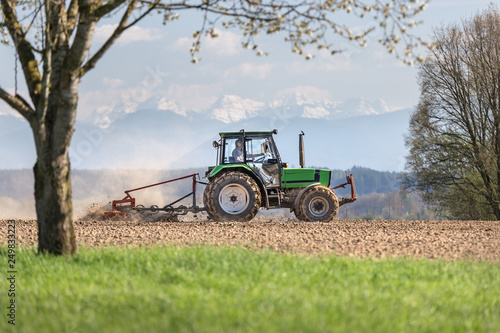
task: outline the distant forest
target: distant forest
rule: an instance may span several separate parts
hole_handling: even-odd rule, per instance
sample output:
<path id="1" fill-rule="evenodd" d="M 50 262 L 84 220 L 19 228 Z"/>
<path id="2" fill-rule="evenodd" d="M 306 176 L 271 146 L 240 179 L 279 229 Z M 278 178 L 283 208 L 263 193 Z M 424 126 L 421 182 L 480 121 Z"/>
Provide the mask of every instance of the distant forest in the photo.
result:
<path id="1" fill-rule="evenodd" d="M 434 220 L 439 218 L 432 211 L 428 210 L 418 195 L 414 193 L 408 193 L 401 191 L 400 186 L 403 173 L 383 171 L 378 171 L 363 167 L 354 167 L 346 172 L 352 175 L 355 183 L 358 199 L 355 203 L 342 206 L 339 212 L 339 218 L 356 219 L 393 219 L 416 220 Z M 339 170 L 332 170 L 332 186 L 334 186 L 345 183 L 345 171 Z M 336 191 L 338 196 L 350 196 L 347 186 L 346 189 L 340 189 Z"/>
<path id="2" fill-rule="evenodd" d="M 397 191 L 399 190 L 403 173 L 383 171 L 378 171 L 363 167 L 356 167 L 347 170 L 348 174 L 353 174 L 358 195 L 365 195 L 375 193 L 387 193 Z M 332 186 L 343 183 L 345 183 L 345 170 L 332 170 Z"/>
<path id="3" fill-rule="evenodd" d="M 352 219 L 396 219 L 421 220 L 436 219 L 435 215 L 425 207 L 420 198 L 415 193 L 401 193 L 400 186 L 402 173 L 378 171 L 362 167 L 354 167 L 346 171 L 354 176 L 358 199 L 355 203 L 345 205 L 340 208 L 338 217 Z M 104 204 L 113 199 L 122 199 L 125 190 L 193 173 L 199 173 L 203 178 L 206 168 L 192 168 L 194 169 L 167 170 L 72 170 L 73 198 L 76 204 L 86 204 L 92 202 L 100 202 Z M 8 198 L 11 206 L 13 201 L 25 204 L 33 205 L 33 175 L 30 169 L 21 170 L 0 170 L 0 210 L 4 210 L 2 201 L 7 205 L 7 200 L 2 200 Z M 138 193 L 139 198 L 143 194 L 143 204 L 162 204 L 170 197 L 182 196 L 189 192 L 189 180 L 151 192 Z M 335 186 L 346 182 L 345 171 L 341 170 L 332 170 L 332 177 L 331 186 Z M 336 190 L 337 195 L 341 197 L 351 196 L 347 185 L 346 189 L 340 189 Z M 202 205 L 200 197 L 204 188 L 199 188 L 199 197 L 198 204 Z"/>

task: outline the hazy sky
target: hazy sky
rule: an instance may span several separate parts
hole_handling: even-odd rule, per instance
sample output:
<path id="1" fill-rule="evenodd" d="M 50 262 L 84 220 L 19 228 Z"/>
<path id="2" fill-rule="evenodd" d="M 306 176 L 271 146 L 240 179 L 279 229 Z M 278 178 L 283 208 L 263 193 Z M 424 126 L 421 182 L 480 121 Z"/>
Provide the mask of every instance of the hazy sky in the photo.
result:
<path id="1" fill-rule="evenodd" d="M 309 61 L 290 52 L 290 46 L 277 36 L 261 38 L 260 48 L 270 54 L 262 58 L 241 47 L 241 37 L 236 30 L 224 30 L 216 40 L 204 40 L 199 64 L 191 64 L 189 50 L 192 32 L 200 28 L 199 16 L 182 14 L 180 20 L 163 26 L 160 17 L 153 17 L 128 31 L 97 66 L 83 80 L 80 87 L 80 100 L 78 118 L 85 119 L 96 110 L 110 109 L 117 101 L 131 98 L 141 102 L 154 95 L 169 97 L 184 108 L 200 110 L 208 107 L 223 95 L 234 95 L 269 103 L 284 90 L 307 86 L 308 91 L 340 102 L 350 98 L 364 97 L 373 100 L 381 98 L 393 109 L 413 107 L 417 102 L 419 93 L 416 77 L 417 69 L 403 64 L 377 43 L 379 36 L 375 34 L 366 48 L 359 48 L 344 41 L 339 47 L 348 49 L 343 54 L 335 56 L 320 54 L 314 59 Z M 433 0 L 420 17 L 425 23 L 414 31 L 424 37 L 430 35 L 434 27 L 459 21 L 487 8 L 491 0 Z M 0 46 L 0 84 L 3 88 L 14 89 L 14 53 L 11 48 Z M 102 41 L 111 32 L 113 21 L 99 25 L 95 38 L 96 42 Z M 0 100 L 0 113 L 5 113 L 9 108 Z M 24 89 L 20 83 L 20 91 Z"/>

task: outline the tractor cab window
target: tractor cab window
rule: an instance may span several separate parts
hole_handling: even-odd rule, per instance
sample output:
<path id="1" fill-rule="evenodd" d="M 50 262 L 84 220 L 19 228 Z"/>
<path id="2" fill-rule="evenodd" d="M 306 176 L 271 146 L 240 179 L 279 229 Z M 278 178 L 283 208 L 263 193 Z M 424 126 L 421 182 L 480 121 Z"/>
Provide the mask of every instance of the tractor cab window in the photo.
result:
<path id="1" fill-rule="evenodd" d="M 238 138 L 225 138 L 224 143 L 224 149 L 223 162 L 224 164 L 237 163 L 244 163 L 243 138 L 241 137 Z"/>
<path id="2" fill-rule="evenodd" d="M 261 178 L 266 186 L 279 186 L 280 182 L 280 168 L 277 155 L 274 149 L 274 145 L 271 137 L 246 137 L 246 162 Z"/>

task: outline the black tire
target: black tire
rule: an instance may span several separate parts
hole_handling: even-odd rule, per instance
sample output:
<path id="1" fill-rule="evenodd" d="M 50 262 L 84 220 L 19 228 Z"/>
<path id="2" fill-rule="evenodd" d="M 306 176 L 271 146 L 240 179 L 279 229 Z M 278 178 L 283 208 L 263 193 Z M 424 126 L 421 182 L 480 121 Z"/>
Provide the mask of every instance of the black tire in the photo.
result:
<path id="1" fill-rule="evenodd" d="M 332 221 L 337 215 L 339 208 L 339 202 L 334 192 L 330 188 L 318 185 L 309 188 L 301 195 L 295 208 L 295 214 L 300 220 L 312 222 L 316 221 L 327 222 Z"/>
<path id="2" fill-rule="evenodd" d="M 211 181 L 206 185 L 203 195 L 203 203 L 207 213 L 210 220 L 215 220 L 215 219 L 211 212 L 208 208 L 209 206 L 209 202 L 208 197 L 213 190 L 211 188 L 215 182 Z"/>
<path id="3" fill-rule="evenodd" d="M 232 171 L 223 174 L 215 179 L 211 180 L 204 193 L 204 203 L 208 213 L 209 217 L 216 221 L 237 221 L 242 222 L 249 221 L 255 217 L 261 205 L 261 194 L 257 184 L 251 177 L 242 172 Z"/>

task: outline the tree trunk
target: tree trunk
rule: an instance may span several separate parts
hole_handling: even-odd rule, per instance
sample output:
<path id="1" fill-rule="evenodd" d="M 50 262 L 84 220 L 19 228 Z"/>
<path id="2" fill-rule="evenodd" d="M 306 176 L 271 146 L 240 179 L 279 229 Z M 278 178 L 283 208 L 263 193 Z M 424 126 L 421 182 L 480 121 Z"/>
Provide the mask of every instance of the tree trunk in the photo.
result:
<path id="1" fill-rule="evenodd" d="M 72 201 L 70 164 L 68 155 L 59 156 L 52 161 L 51 159 L 41 159 L 39 153 L 39 157 L 34 167 L 35 185 L 35 195 L 38 226 L 38 230 L 39 244 L 38 249 L 39 253 L 64 254 L 73 254 L 77 253 L 76 239 L 73 222 L 73 210 Z"/>
<path id="2" fill-rule="evenodd" d="M 75 124 L 78 96 L 78 79 L 71 79 L 68 74 L 63 82 L 56 85 L 55 93 L 49 95 L 45 116 L 34 120 L 31 124 L 34 136 L 37 154 L 37 161 L 34 167 L 36 210 L 37 214 L 39 243 L 38 249 L 39 253 L 49 253 L 59 255 L 63 254 L 68 255 L 77 253 L 76 237 L 73 222 L 73 211 L 71 177 L 71 168 L 69 158 L 69 147 Z"/>

